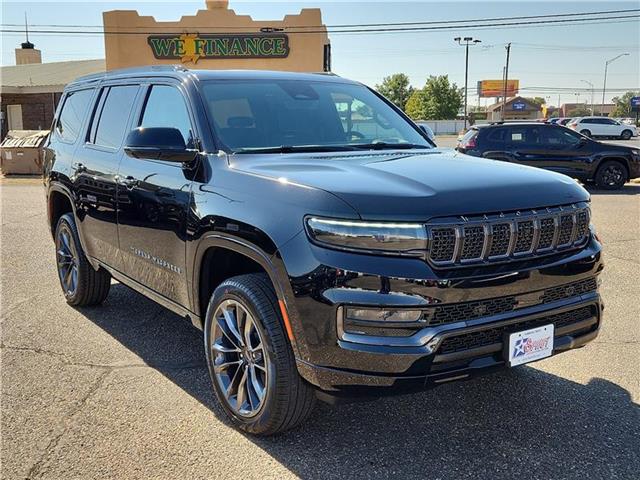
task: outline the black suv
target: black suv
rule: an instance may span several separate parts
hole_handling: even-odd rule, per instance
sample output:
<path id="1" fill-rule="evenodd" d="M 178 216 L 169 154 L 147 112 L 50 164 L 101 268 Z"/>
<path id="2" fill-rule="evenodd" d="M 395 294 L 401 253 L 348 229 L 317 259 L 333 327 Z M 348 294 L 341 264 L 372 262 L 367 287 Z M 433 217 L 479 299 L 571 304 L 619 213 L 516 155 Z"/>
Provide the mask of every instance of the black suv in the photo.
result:
<path id="1" fill-rule="evenodd" d="M 456 149 L 464 154 L 542 168 L 558 172 L 588 183 L 593 181 L 601 189 L 621 189 L 628 180 L 640 177 L 640 150 L 637 148 L 601 143 L 560 125 L 536 122 L 529 123 L 498 123 L 472 127 L 461 139 Z"/>
<path id="2" fill-rule="evenodd" d="M 233 423 L 249 433 L 269 434 L 291 428 L 308 416 L 317 397 L 329 401 L 412 391 L 527 362 L 584 345 L 598 334 L 602 311 L 597 278 L 603 266 L 600 244 L 590 224 L 589 194 L 573 180 L 551 172 L 478 159 L 434 148 L 425 133 L 388 101 L 364 85 L 330 75 L 258 71 L 190 71 L 176 67 L 149 67 L 80 78 L 65 89 L 46 148 L 45 181 L 49 220 L 56 248 L 58 276 L 69 305 L 96 305 L 107 299 L 112 277 L 189 320 L 204 332 L 204 345 L 214 391 Z"/>

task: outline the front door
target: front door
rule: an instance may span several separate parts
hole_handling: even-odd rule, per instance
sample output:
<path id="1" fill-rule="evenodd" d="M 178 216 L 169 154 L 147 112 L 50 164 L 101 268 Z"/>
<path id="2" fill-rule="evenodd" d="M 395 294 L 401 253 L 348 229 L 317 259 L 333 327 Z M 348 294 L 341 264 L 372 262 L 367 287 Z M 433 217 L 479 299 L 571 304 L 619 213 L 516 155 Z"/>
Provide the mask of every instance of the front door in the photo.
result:
<path id="1" fill-rule="evenodd" d="M 124 154 L 118 174 L 118 226 L 123 268 L 123 273 L 165 297 L 183 306 L 189 306 L 189 298 L 187 286 L 186 255 L 187 216 L 191 201 L 191 171 L 181 164 L 151 159 L 132 158 Z M 172 127 L 180 130 L 187 145 L 193 142 L 193 124 L 186 100 L 186 93 L 178 84 L 151 84 L 144 86 L 144 96 L 137 109 L 136 120 L 131 127 Z"/>

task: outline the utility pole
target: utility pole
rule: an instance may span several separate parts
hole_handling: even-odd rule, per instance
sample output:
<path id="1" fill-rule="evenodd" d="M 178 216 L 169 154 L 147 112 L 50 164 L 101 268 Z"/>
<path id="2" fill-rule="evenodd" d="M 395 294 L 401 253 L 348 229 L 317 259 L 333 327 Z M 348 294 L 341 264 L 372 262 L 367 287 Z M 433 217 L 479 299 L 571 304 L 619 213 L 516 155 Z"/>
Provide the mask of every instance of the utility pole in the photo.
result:
<path id="1" fill-rule="evenodd" d="M 466 131 L 467 127 L 467 123 L 468 93 L 468 71 L 469 51 L 469 47 L 470 43 L 473 45 L 481 42 L 481 40 L 475 39 L 471 37 L 457 37 L 453 39 L 460 45 L 464 45 L 466 50 L 465 55 L 465 74 L 464 97 L 464 130 Z"/>
<path id="2" fill-rule="evenodd" d="M 511 43 L 508 43 L 506 47 L 506 61 L 504 74 L 503 95 L 503 100 L 501 120 L 504 121 L 505 116 L 506 102 L 507 91 L 508 77 L 508 73 L 510 54 Z"/>
<path id="3" fill-rule="evenodd" d="M 602 105 L 600 114 L 602 115 L 604 114 L 605 98 L 606 87 L 607 75 L 608 65 L 618 59 L 624 56 L 628 56 L 630 54 L 628 53 L 623 53 L 605 62 L 605 66 L 604 79 L 603 86 L 602 101 Z"/>
<path id="4" fill-rule="evenodd" d="M 591 115 L 595 115 L 594 104 L 594 84 L 589 81 L 585 80 L 582 80 L 580 81 L 589 85 L 591 90 L 591 106 L 590 111 L 591 109 Z"/>

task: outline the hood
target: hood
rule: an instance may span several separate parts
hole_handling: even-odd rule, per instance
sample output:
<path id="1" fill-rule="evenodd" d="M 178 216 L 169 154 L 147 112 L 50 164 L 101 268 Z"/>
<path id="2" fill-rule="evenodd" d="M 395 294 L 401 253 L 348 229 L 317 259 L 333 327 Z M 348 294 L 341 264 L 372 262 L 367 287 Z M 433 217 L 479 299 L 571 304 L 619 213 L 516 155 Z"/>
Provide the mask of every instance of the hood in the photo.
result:
<path id="1" fill-rule="evenodd" d="M 570 177 L 536 168 L 468 156 L 451 150 L 434 149 L 426 151 L 399 151 L 242 155 L 232 156 L 231 169 L 316 188 L 332 193 L 352 206 L 363 219 L 426 220 L 432 217 L 500 212 L 552 206 L 589 200 L 589 194 Z"/>

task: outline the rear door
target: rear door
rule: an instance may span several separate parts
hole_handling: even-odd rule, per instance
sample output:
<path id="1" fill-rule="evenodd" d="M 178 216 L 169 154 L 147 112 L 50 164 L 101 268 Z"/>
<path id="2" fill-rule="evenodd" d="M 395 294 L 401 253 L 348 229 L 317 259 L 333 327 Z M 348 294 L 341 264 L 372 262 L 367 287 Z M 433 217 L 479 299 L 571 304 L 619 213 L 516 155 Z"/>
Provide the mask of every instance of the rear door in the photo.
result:
<path id="1" fill-rule="evenodd" d="M 191 190 L 193 171 L 179 163 L 168 162 L 160 160 L 128 157 L 125 153 L 120 166 L 118 189 L 119 206 L 118 227 L 124 271 L 126 275 L 167 298 L 183 306 L 189 306 L 189 299 L 186 276 L 186 249 L 187 219 L 191 201 Z M 131 127 L 173 127 L 180 130 L 188 147 L 193 148 L 194 128 L 194 119 L 187 100 L 187 92 L 179 83 L 168 81 L 145 84 Z"/>
<path id="2" fill-rule="evenodd" d="M 75 152 L 71 175 L 74 189 L 77 195 L 77 216 L 83 236 L 87 254 L 114 268 L 118 268 L 119 248 L 117 229 L 117 195 L 116 188 L 118 167 L 123 154 L 122 146 L 124 134 L 131 120 L 132 106 L 135 102 L 139 89 L 138 85 L 108 85 L 99 89 L 97 101 L 93 105 L 91 122 L 83 140 Z"/>

